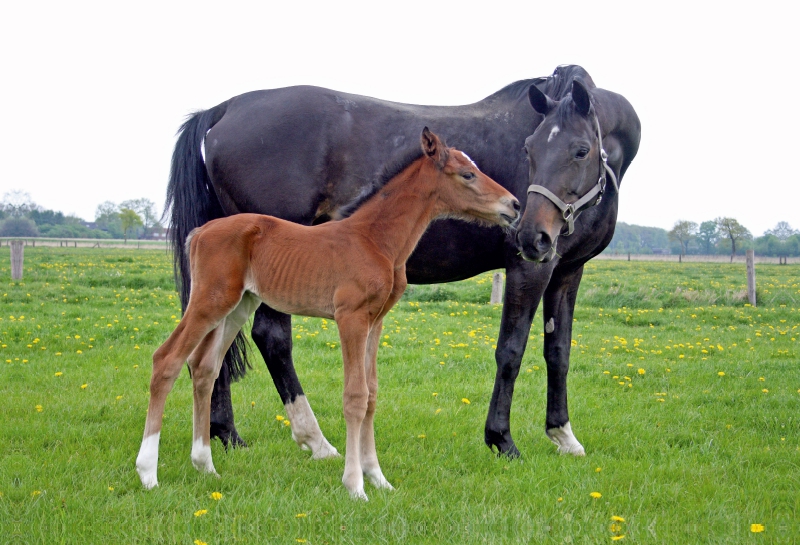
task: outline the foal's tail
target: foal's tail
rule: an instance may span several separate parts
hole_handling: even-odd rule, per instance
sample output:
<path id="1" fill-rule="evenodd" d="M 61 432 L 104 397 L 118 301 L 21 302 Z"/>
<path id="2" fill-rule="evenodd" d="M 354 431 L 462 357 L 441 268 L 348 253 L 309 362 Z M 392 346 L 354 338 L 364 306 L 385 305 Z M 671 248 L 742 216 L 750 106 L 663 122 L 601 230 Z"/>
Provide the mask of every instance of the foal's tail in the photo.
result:
<path id="1" fill-rule="evenodd" d="M 207 222 L 225 215 L 213 189 L 201 151 L 206 133 L 221 119 L 227 108 L 227 101 L 209 110 L 197 112 L 189 116 L 178 131 L 178 138 L 173 153 L 164 214 L 170 213 L 170 244 L 172 249 L 175 281 L 179 291 L 183 311 L 188 303 L 191 285 L 190 280 L 189 254 L 186 245 L 187 238 L 192 230 L 203 225 Z M 240 331 L 225 357 L 223 367 L 227 366 L 233 380 L 243 377 L 248 367 L 246 355 L 246 340 Z"/>

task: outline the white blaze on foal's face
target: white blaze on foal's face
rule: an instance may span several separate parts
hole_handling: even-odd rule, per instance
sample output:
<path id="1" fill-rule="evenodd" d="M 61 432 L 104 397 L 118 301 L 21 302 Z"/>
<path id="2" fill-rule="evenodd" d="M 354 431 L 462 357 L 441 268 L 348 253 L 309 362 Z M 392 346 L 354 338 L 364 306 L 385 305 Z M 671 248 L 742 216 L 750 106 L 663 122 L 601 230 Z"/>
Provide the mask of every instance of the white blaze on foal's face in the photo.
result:
<path id="1" fill-rule="evenodd" d="M 461 153 L 467 161 L 468 161 L 477 169 L 478 167 L 476 163 L 465 153 L 462 151 Z"/>

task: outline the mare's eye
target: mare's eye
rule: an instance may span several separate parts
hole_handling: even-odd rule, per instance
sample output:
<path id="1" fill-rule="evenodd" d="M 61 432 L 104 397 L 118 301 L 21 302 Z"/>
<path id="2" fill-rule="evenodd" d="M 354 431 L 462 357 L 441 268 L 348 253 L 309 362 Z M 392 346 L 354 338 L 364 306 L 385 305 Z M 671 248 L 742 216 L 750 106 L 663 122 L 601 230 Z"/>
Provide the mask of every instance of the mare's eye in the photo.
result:
<path id="1" fill-rule="evenodd" d="M 475 179 L 475 174 L 471 172 L 467 172 L 462 174 L 462 178 L 469 181 Z"/>
<path id="2" fill-rule="evenodd" d="M 581 159 L 586 157 L 589 153 L 589 149 L 587 148 L 581 148 L 576 152 L 575 157 Z"/>

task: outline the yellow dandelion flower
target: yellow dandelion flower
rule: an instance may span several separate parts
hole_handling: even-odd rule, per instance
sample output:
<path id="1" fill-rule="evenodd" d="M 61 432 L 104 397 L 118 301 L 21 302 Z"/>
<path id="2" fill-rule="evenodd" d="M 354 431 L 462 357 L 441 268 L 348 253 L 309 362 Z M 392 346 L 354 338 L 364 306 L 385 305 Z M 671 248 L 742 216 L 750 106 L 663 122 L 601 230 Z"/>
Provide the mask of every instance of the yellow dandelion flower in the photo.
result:
<path id="1" fill-rule="evenodd" d="M 114 487 L 110 486 L 108 487 L 108 491 L 114 491 Z"/>
<path id="2" fill-rule="evenodd" d="M 557 502 L 563 502 L 563 497 L 558 497 L 557 500 Z"/>
<path id="3" fill-rule="evenodd" d="M 291 424 L 290 420 L 286 419 L 283 422 L 286 427 L 287 425 L 287 427 L 291 425 Z"/>
<path id="4" fill-rule="evenodd" d="M 85 383 L 81 385 L 81 389 L 85 389 L 89 386 L 87 385 L 89 384 Z"/>
<path id="5" fill-rule="evenodd" d="M 611 540 L 613 541 L 617 541 L 625 538 L 625 534 L 620 534 L 622 535 L 617 535 L 611 536 Z"/>
<path id="6" fill-rule="evenodd" d="M 207 543 L 199 539 L 196 539 L 193 541 L 194 545 L 207 545 Z"/>
<path id="7" fill-rule="evenodd" d="M 616 516 L 612 516 L 611 519 L 611 521 L 618 522 L 625 522 L 625 519 L 622 517 Z"/>
<path id="8" fill-rule="evenodd" d="M 598 471 L 598 473 L 602 471 L 602 468 L 601 467 L 597 467 L 595 470 L 597 473 Z"/>
<path id="9" fill-rule="evenodd" d="M 41 495 L 41 491 L 39 490 L 35 490 L 31 492 L 31 496 L 34 497 Z"/>
<path id="10" fill-rule="evenodd" d="M 208 510 L 206 509 L 202 509 L 195 512 L 194 511 L 194 516 L 197 517 L 203 516 L 204 515 L 208 513 Z"/>
<path id="11" fill-rule="evenodd" d="M 646 372 L 645 369 L 641 368 L 640 367 L 637 371 L 639 375 L 645 375 Z"/>
<path id="12" fill-rule="evenodd" d="M 301 543 L 305 543 L 307 542 L 306 539 L 300 538 L 296 538 L 296 542 Z"/>
<path id="13" fill-rule="evenodd" d="M 36 405 L 35 408 L 37 412 L 42 412 L 43 410 L 43 409 L 42 405 Z"/>
<path id="14" fill-rule="evenodd" d="M 296 518 L 304 518 L 308 515 L 305 513 L 298 513 L 297 515 L 296 513 Z"/>
<path id="15" fill-rule="evenodd" d="M 55 377 L 59 377 L 63 375 L 63 374 L 64 373 L 59 371 L 54 374 Z"/>
<path id="16" fill-rule="evenodd" d="M 286 419 L 281 415 L 276 415 L 276 420 L 280 422 L 280 421 L 284 421 Z"/>
<path id="17" fill-rule="evenodd" d="M 750 531 L 753 533 L 760 533 L 765 531 L 765 526 L 762 524 L 755 523 L 750 525 Z"/>
<path id="18" fill-rule="evenodd" d="M 432 392 L 432 396 L 435 397 L 439 396 L 438 395 L 438 393 L 436 392 Z"/>
<path id="19" fill-rule="evenodd" d="M 224 495 L 219 492 L 213 492 L 212 494 L 211 492 L 210 498 L 216 501 L 218 501 L 222 499 L 223 496 Z"/>
<path id="20" fill-rule="evenodd" d="M 758 380 L 762 382 L 766 381 L 765 380 L 765 378 L 763 377 L 759 377 L 759 379 Z"/>
<path id="21" fill-rule="evenodd" d="M 718 374 L 718 376 L 722 377 L 725 376 L 725 372 L 723 371 L 719 371 Z"/>
<path id="22" fill-rule="evenodd" d="M 616 534 L 622 530 L 622 526 L 620 524 L 616 523 L 612 523 L 609 527 L 609 529 L 611 532 Z"/>
<path id="23" fill-rule="evenodd" d="M 469 399 L 467 398 L 463 398 L 461 399 L 462 403 L 469 405 L 471 403 Z"/>
<path id="24" fill-rule="evenodd" d="M 591 492 L 590 495 L 593 499 L 598 499 L 602 497 L 602 494 L 598 492 Z"/>
<path id="25" fill-rule="evenodd" d="M 767 393 L 769 393 L 769 390 L 765 388 L 766 389 L 762 389 L 762 392 L 766 394 Z"/>
<path id="26" fill-rule="evenodd" d="M 424 434 L 419 434 L 417 437 L 417 438 L 422 439 L 426 438 L 426 435 Z"/>

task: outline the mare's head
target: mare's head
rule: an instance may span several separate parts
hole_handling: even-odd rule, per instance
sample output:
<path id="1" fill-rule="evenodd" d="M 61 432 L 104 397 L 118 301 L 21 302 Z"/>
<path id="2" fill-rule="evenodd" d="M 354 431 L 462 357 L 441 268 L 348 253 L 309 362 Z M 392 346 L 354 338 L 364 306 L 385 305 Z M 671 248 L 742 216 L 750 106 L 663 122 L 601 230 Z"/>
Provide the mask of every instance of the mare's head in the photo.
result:
<path id="1" fill-rule="evenodd" d="M 582 210 L 599 203 L 605 186 L 606 174 L 596 112 L 590 92 L 580 79 L 573 79 L 571 93 L 557 103 L 534 86 L 529 87 L 529 99 L 534 109 L 545 117 L 533 134 L 525 140 L 525 149 L 529 162 L 529 187 L 527 204 L 516 235 L 517 246 L 523 258 L 529 261 L 548 262 L 555 256 L 559 234 L 572 234 L 575 219 Z"/>
<path id="2" fill-rule="evenodd" d="M 440 217 L 450 217 L 505 227 L 513 227 L 520 218 L 520 203 L 512 194 L 480 170 L 474 162 L 464 153 L 456 149 L 445 146 L 437 136 L 425 127 L 421 136 L 422 151 L 433 164 L 438 183 Z"/>

